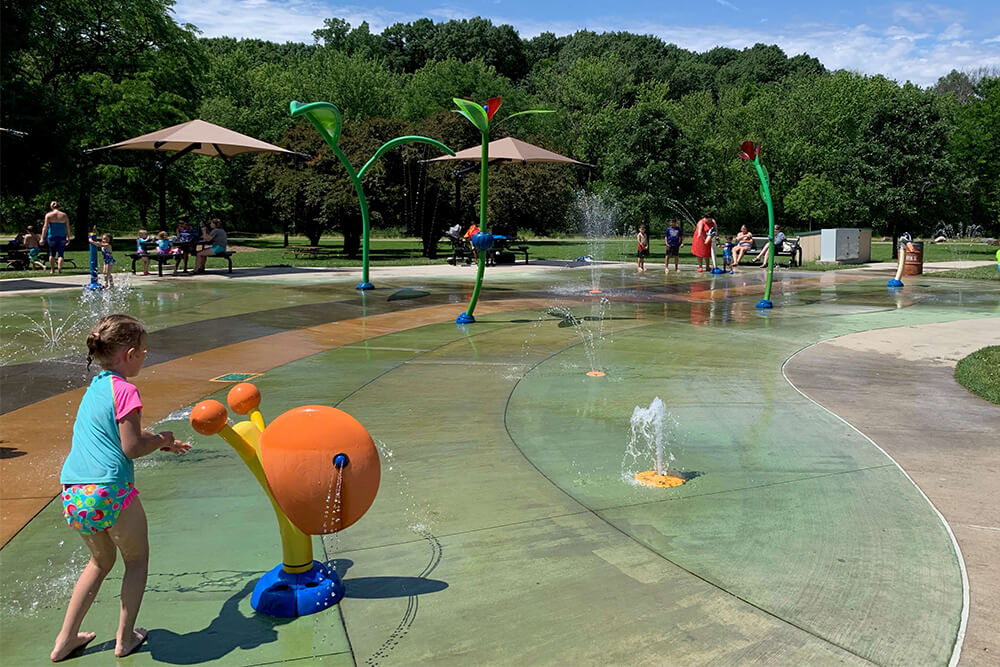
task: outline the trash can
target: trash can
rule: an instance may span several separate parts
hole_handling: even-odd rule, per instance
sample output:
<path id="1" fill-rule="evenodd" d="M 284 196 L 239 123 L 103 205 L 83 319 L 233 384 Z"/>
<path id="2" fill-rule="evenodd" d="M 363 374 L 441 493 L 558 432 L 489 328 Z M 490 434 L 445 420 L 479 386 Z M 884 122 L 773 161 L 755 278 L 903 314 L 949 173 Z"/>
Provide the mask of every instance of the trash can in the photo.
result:
<path id="1" fill-rule="evenodd" d="M 911 251 L 907 246 L 901 249 L 904 254 L 903 276 L 911 276 L 922 275 L 923 269 L 923 242 L 913 241 L 911 244 L 913 248 Z"/>

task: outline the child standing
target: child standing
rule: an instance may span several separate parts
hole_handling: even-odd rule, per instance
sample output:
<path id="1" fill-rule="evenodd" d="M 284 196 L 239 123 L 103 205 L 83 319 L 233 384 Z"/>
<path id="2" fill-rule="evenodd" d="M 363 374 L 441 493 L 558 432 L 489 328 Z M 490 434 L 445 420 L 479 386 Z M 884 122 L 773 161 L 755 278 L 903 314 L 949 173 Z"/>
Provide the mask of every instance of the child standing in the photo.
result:
<path id="1" fill-rule="evenodd" d="M 33 226 L 28 226 L 22 240 L 25 247 L 28 251 L 28 267 L 32 268 L 36 266 L 41 269 L 46 269 L 45 265 L 40 259 L 39 253 L 40 243 L 40 236 L 36 234 Z"/>
<path id="2" fill-rule="evenodd" d="M 665 231 L 664 238 L 666 246 L 665 265 L 665 271 L 669 273 L 669 263 L 671 256 L 674 261 L 675 271 L 679 271 L 679 250 L 683 244 L 683 233 L 676 220 L 672 219 Z"/>
<path id="3" fill-rule="evenodd" d="M 114 652 L 116 657 L 122 657 L 135 651 L 146 639 L 146 629 L 134 627 L 146 584 L 148 565 L 147 520 L 135 486 L 133 459 L 145 456 L 159 449 L 181 454 L 191 449 L 188 443 L 176 441 L 170 431 L 154 434 L 141 428 L 142 403 L 137 388 L 125 379 L 138 375 L 146 357 L 147 335 L 142 324 L 133 317 L 118 314 L 100 319 L 87 338 L 88 366 L 95 358 L 104 369 L 92 381 L 81 401 L 74 425 L 71 450 L 63 466 L 60 478 L 65 517 L 70 526 L 78 532 L 92 555 L 74 588 L 63 624 L 50 656 L 53 661 L 61 661 L 94 639 L 94 632 L 80 633 L 80 626 L 102 583 L 114 565 L 117 551 L 121 552 L 125 567 L 120 597 L 121 611 Z"/>
<path id="4" fill-rule="evenodd" d="M 113 287 L 112 267 L 115 262 L 112 251 L 113 236 L 109 233 L 104 233 L 99 241 L 89 240 L 89 243 L 99 248 L 102 256 L 103 264 L 103 273 L 105 284 L 105 288 L 109 288 Z"/>
<path id="5" fill-rule="evenodd" d="M 733 274 L 733 252 L 734 244 L 732 236 L 727 236 L 724 244 L 723 242 L 723 270 Z"/>
<path id="6" fill-rule="evenodd" d="M 136 241 L 136 253 L 142 256 L 143 266 L 143 275 L 150 275 L 149 269 L 149 259 L 146 247 L 146 243 L 150 241 L 147 230 L 143 229 L 140 229 Z"/>
<path id="7" fill-rule="evenodd" d="M 637 254 L 638 272 L 645 272 L 644 262 L 649 253 L 649 240 L 648 231 L 646 225 L 640 225 L 637 235 Z"/>

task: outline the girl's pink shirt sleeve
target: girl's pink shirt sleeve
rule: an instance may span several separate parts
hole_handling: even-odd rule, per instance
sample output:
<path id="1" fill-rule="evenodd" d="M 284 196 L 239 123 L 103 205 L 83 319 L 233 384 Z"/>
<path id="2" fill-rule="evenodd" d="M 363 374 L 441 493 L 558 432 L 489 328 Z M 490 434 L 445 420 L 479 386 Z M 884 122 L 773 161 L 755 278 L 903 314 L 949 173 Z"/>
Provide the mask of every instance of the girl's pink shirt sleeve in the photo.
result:
<path id="1" fill-rule="evenodd" d="M 112 385 L 115 407 L 115 420 L 120 421 L 131 412 L 136 409 L 142 410 L 142 403 L 137 389 L 134 385 L 112 374 Z"/>

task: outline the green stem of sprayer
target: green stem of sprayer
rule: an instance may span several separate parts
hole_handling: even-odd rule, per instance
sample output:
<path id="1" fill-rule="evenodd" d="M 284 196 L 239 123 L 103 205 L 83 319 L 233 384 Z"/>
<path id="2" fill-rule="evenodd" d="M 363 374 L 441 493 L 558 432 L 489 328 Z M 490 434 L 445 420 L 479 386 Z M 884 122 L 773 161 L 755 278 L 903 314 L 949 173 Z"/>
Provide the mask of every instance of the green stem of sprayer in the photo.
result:
<path id="1" fill-rule="evenodd" d="M 358 197 L 362 220 L 362 251 L 363 269 L 362 282 L 369 283 L 369 211 L 360 176 L 355 171 L 349 160 L 337 144 L 330 147 L 345 169 Z"/>
<path id="2" fill-rule="evenodd" d="M 771 295 L 775 257 L 774 239 L 775 235 L 774 226 L 775 228 L 773 205 L 769 188 L 769 180 L 760 163 L 760 159 L 758 154 L 753 161 L 754 166 L 761 182 L 761 192 L 767 208 L 769 224 L 769 238 L 768 271 L 765 290 L 764 299 L 770 301 Z"/>
<path id="3" fill-rule="evenodd" d="M 488 144 L 489 136 L 487 132 L 481 132 L 481 162 L 480 185 L 480 233 L 486 233 L 487 215 L 488 161 Z M 479 250 L 477 276 L 472 296 L 466 314 L 471 317 L 478 301 L 486 266 L 487 250 Z"/>

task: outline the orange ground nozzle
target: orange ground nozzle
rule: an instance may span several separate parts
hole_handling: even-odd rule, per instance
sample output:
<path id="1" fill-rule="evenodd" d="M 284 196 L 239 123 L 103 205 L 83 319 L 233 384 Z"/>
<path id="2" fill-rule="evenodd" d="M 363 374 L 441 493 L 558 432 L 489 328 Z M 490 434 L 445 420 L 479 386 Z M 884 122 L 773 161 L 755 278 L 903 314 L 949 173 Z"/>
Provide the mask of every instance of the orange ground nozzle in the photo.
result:
<path id="1" fill-rule="evenodd" d="M 646 486 L 657 488 L 666 488 L 679 486 L 684 484 L 686 480 L 670 473 L 658 474 L 655 469 L 641 472 L 635 474 L 635 478 L 637 482 Z"/>
<path id="2" fill-rule="evenodd" d="M 596 289 L 593 289 L 589 290 L 590 295 L 591 294 L 601 294 L 602 292 L 602 290 Z"/>
<path id="3" fill-rule="evenodd" d="M 606 373 L 601 371 L 593 370 L 588 372 L 587 371 L 586 375 L 592 377 L 602 377 L 606 376 Z"/>

